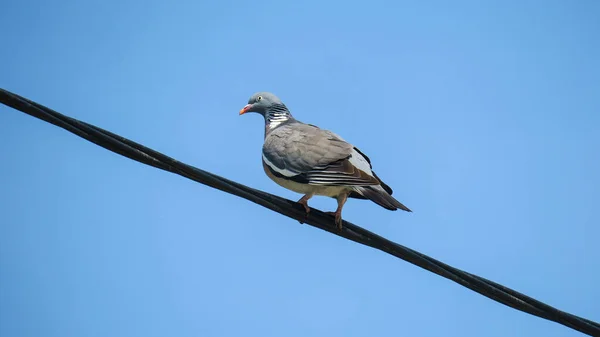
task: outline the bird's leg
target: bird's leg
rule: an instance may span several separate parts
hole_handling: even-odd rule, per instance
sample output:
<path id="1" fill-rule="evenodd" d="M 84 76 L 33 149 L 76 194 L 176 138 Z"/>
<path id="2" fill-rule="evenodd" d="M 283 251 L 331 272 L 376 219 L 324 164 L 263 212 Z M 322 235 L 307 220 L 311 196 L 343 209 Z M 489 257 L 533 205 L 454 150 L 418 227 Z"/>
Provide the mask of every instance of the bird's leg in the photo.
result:
<path id="1" fill-rule="evenodd" d="M 305 194 L 301 199 L 300 198 L 297 202 L 304 206 L 306 212 L 306 216 L 307 218 L 310 212 L 310 208 L 308 205 L 308 200 L 315 194 L 311 193 L 307 193 L 309 194 Z M 304 223 L 302 221 L 298 221 L 302 224 Z"/>
<path id="2" fill-rule="evenodd" d="M 335 218 L 335 223 L 337 227 L 341 232 L 342 228 L 342 219 L 341 215 L 342 213 L 342 209 L 344 205 L 347 200 L 349 193 L 345 192 L 336 197 L 338 204 L 338 206 L 335 212 L 326 212 L 329 214 L 333 215 Z"/>

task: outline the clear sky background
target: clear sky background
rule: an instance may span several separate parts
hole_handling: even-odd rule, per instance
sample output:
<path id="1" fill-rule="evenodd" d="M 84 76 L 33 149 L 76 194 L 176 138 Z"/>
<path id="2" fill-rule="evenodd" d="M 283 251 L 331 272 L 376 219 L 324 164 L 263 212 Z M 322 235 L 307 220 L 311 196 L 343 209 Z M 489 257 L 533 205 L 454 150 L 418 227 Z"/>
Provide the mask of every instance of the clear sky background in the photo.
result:
<path id="1" fill-rule="evenodd" d="M 297 2 L 271 1 L 8 1 L 1 5 L 0 87 L 144 144 L 184 162 L 262 190 L 296 200 L 301 196 L 277 186 L 264 175 L 260 161 L 264 123 L 258 115 L 237 116 L 251 94 L 265 89 L 279 95 L 299 120 L 330 129 L 356 145 L 371 158 L 377 173 L 415 213 L 390 212 L 362 199 L 347 202 L 343 217 L 392 240 L 586 318 L 600 321 L 600 216 L 597 211 L 600 204 L 600 3 L 596 1 L 315 1 Z M 582 336 L 578 332 L 509 308 L 401 260 L 304 225 L 249 202 L 109 152 L 56 127 L 0 105 L 0 337 L 205 336 Z M 313 207 L 332 211 L 336 201 L 322 197 L 311 200 Z"/>

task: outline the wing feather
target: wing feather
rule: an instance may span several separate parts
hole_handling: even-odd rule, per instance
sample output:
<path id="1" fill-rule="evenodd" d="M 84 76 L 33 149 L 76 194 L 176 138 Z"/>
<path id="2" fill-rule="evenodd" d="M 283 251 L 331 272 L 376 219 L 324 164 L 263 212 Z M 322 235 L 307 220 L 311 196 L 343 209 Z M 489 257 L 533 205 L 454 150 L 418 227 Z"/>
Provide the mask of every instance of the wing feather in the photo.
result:
<path id="1" fill-rule="evenodd" d="M 379 181 L 373 174 L 371 170 L 369 160 L 350 144 L 331 132 L 309 125 L 298 122 L 288 125 L 283 125 L 274 130 L 266 137 L 263 147 L 263 160 L 270 168 L 286 178 L 305 181 L 313 185 L 344 186 L 355 186 L 378 185 Z"/>

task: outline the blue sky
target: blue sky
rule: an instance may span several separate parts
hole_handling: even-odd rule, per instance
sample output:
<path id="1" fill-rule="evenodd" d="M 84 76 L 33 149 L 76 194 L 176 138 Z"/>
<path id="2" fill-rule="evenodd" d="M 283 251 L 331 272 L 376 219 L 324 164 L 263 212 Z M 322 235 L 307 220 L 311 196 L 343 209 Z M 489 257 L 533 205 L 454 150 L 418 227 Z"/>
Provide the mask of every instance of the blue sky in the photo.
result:
<path id="1" fill-rule="evenodd" d="M 264 122 L 256 115 L 237 116 L 252 93 L 265 90 L 278 94 L 298 119 L 330 129 L 352 142 L 370 157 L 379 176 L 392 186 L 398 199 L 415 211 L 411 214 L 388 211 L 366 201 L 350 200 L 343 211 L 345 219 L 445 262 L 513 288 L 559 308 L 593 320 L 600 321 L 599 221 L 600 159 L 600 43 L 600 4 L 596 1 L 417 1 L 322 2 L 78 1 L 37 1 L 13 2 L 0 13 L 0 28 L 5 34 L 0 55 L 0 86 L 74 117 L 118 133 L 192 165 L 287 198 L 301 197 L 279 187 L 263 174 L 260 159 Z M 309 227 L 236 197 L 121 157 L 48 124 L 0 105 L 0 211 L 0 336 L 381 336 L 582 336 L 578 332 L 506 307 L 401 260 Z M 323 197 L 311 199 L 311 206 L 331 211 L 336 201 Z"/>

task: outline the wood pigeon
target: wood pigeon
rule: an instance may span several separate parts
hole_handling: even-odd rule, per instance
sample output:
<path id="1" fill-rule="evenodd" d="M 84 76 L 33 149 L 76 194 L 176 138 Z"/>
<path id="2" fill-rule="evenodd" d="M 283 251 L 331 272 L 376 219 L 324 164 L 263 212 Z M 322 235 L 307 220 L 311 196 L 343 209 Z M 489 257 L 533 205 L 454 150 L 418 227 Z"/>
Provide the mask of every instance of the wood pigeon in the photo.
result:
<path id="1" fill-rule="evenodd" d="M 352 198 L 369 199 L 386 209 L 394 211 L 398 209 L 411 212 L 408 208 L 391 196 L 393 190 L 380 180 L 372 170 L 370 159 L 356 147 L 347 142 L 333 132 L 296 120 L 278 97 L 268 92 L 259 92 L 252 95 L 245 106 L 240 110 L 239 115 L 252 112 L 260 114 L 264 117 L 265 123 L 264 143 L 262 150 L 262 158 L 263 168 L 268 177 L 281 186 L 304 195 L 298 202 L 304 206 L 307 216 L 310 211 L 308 200 L 315 195 L 328 196 L 337 199 L 338 206 L 336 212 L 326 212 L 335 216 L 335 223 L 340 231 L 342 227 L 342 209 L 348 197 Z"/>

